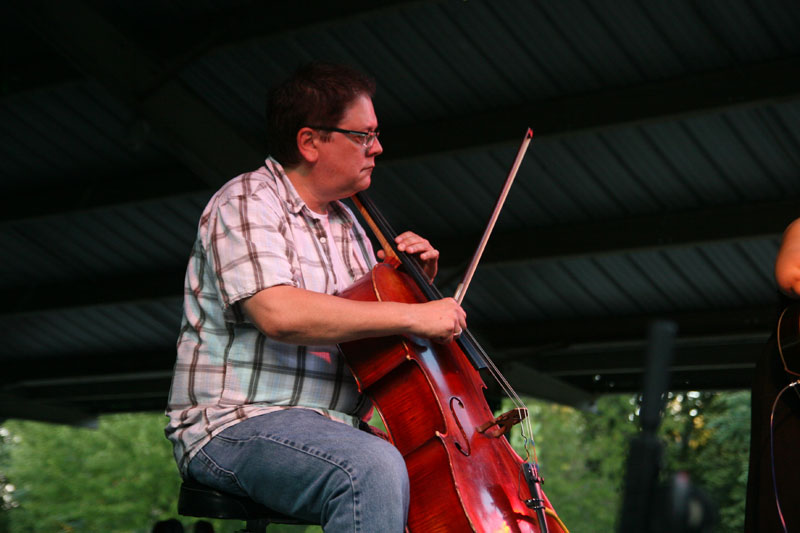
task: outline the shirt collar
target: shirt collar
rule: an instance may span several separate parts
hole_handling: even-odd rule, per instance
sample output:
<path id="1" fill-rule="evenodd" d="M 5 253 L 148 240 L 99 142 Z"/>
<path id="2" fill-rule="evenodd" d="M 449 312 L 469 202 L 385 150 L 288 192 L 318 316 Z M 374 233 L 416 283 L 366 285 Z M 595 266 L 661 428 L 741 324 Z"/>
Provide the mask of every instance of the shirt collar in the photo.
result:
<path id="1" fill-rule="evenodd" d="M 307 205 L 297 192 L 294 186 L 280 163 L 270 156 L 266 159 L 265 164 L 266 169 L 275 177 L 280 189 L 282 189 L 281 194 L 288 207 L 289 212 L 296 215 L 300 213 L 305 208 L 309 216 L 314 216 L 313 212 Z M 338 222 L 343 225 L 348 229 L 352 227 L 354 223 L 352 216 L 340 201 L 334 201 L 329 204 L 329 220 Z"/>

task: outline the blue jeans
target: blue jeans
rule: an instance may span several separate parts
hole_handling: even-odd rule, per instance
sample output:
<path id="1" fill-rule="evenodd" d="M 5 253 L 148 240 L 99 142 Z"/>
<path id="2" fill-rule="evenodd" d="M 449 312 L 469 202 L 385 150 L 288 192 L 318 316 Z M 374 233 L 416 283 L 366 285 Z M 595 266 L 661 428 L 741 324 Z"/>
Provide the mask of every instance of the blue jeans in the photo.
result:
<path id="1" fill-rule="evenodd" d="M 246 496 L 279 512 L 321 524 L 325 532 L 403 532 L 407 516 L 409 496 L 408 474 L 402 457 L 396 448 L 384 440 L 369 433 L 329 419 L 311 410 L 294 408 L 275 412 L 248 419 L 224 430 L 203 447 L 191 461 L 188 468 L 190 476 L 199 482 L 229 493 Z"/>

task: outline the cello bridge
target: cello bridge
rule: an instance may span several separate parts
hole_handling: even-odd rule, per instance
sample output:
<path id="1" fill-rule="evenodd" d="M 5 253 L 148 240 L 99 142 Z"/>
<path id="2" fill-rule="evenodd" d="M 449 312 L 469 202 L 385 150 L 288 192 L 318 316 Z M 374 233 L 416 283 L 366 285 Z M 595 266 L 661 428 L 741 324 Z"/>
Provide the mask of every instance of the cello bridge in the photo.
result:
<path id="1" fill-rule="evenodd" d="M 493 419 L 482 424 L 476 428 L 478 432 L 492 438 L 498 438 L 507 434 L 514 425 L 518 424 L 527 417 L 527 409 L 521 408 L 516 408 L 504 413 Z"/>

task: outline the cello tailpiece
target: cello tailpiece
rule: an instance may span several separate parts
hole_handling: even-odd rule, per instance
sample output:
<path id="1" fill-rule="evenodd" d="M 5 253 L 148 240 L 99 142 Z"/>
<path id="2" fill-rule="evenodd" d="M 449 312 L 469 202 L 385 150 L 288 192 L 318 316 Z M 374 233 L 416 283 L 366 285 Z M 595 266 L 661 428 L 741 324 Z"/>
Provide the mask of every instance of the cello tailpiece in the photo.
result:
<path id="1" fill-rule="evenodd" d="M 545 515 L 545 508 L 543 495 L 541 487 L 543 480 L 539 475 L 537 466 L 530 462 L 524 462 L 522 465 L 524 476 L 531 494 L 531 499 L 525 500 L 525 504 L 536 512 L 539 523 L 540 533 L 548 533 Z"/>

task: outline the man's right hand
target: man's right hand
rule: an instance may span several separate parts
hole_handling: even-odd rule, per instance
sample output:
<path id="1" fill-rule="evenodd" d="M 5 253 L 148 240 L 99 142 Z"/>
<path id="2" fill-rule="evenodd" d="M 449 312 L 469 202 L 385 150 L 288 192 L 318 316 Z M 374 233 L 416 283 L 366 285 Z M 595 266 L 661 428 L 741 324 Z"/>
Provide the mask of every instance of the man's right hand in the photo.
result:
<path id="1" fill-rule="evenodd" d="M 453 298 L 444 298 L 442 299 L 414 305 L 414 312 L 416 321 L 412 333 L 422 337 L 428 338 L 440 343 L 450 342 L 459 336 L 466 327 L 466 313 Z"/>

